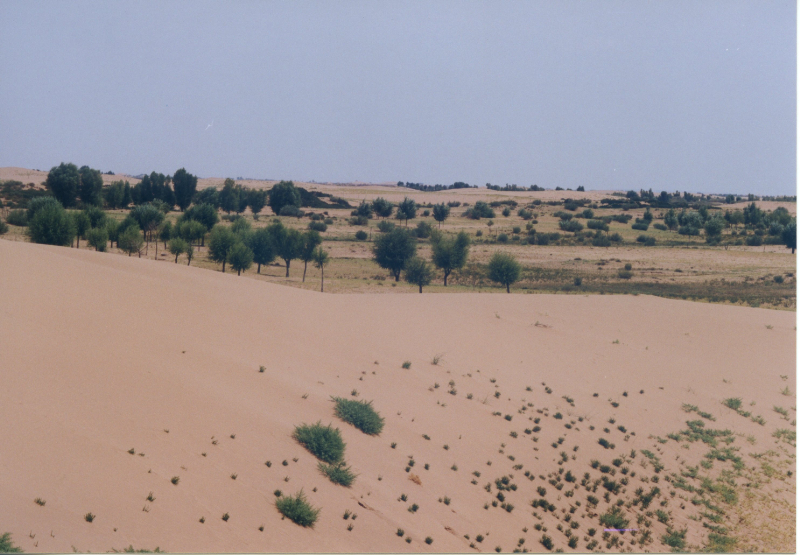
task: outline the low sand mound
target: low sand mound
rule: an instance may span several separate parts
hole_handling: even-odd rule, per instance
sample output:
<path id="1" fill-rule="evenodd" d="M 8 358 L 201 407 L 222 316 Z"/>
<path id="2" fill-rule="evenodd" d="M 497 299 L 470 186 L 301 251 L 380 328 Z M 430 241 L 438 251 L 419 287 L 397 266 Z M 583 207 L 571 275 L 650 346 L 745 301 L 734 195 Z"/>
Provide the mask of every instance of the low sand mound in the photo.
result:
<path id="1" fill-rule="evenodd" d="M 0 423 L 0 530 L 26 551 L 102 551 L 129 546 L 170 551 L 445 551 L 544 550 L 543 533 L 568 552 L 571 536 L 578 549 L 666 550 L 661 539 L 668 529 L 686 530 L 687 549 L 702 546 L 710 532 L 738 539 L 737 549 L 794 549 L 793 440 L 772 438 L 777 429 L 795 430 L 795 313 L 636 297 L 479 294 L 439 295 L 325 295 L 191 267 L 79 250 L 0 241 Z M 297 424 L 319 422 L 338 425 L 347 444 L 345 458 L 359 476 L 351 488 L 334 485 L 318 472 L 316 459 L 290 436 Z M 370 400 L 387 421 L 380 436 L 369 436 L 334 418 L 331 396 Z M 313 530 L 282 519 L 275 507 L 275 489 L 290 495 L 302 489 L 321 513 Z M 637 534 L 604 533 L 599 518 L 621 499 L 623 514 Z M 741 398 L 743 416 L 720 404 L 725 398 Z M 706 427 L 689 431 L 686 420 L 702 420 Z M 732 436 L 703 433 L 707 429 L 732 430 Z M 785 421 L 773 406 L 788 410 Z M 708 410 L 714 421 L 696 414 Z"/>

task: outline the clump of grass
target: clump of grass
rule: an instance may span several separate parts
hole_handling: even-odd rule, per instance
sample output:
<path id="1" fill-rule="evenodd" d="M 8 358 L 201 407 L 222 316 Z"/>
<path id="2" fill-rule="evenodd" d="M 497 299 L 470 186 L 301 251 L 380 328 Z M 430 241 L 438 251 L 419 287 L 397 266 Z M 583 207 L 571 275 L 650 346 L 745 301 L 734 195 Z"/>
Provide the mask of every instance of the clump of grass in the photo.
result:
<path id="1" fill-rule="evenodd" d="M 227 512 L 222 515 L 222 520 L 226 522 L 228 521 L 230 517 L 228 512 L 227 514 Z"/>
<path id="2" fill-rule="evenodd" d="M 429 536 L 424 539 L 425 543 L 429 545 L 433 543 L 433 539 Z"/>
<path id="3" fill-rule="evenodd" d="M 662 542 L 677 551 L 681 551 L 685 549 L 686 544 L 685 537 L 688 529 L 678 531 L 667 528 L 667 534 L 662 536 Z"/>
<path id="4" fill-rule="evenodd" d="M 146 499 L 146 500 L 150 502 L 154 502 L 156 498 L 154 496 L 152 490 L 148 495 Z"/>
<path id="5" fill-rule="evenodd" d="M 342 420 L 354 426 L 363 432 L 369 435 L 379 435 L 383 429 L 384 423 L 384 419 L 372 406 L 372 401 L 360 400 L 362 401 L 351 400 L 339 397 L 332 398 L 336 405 L 334 411 L 335 415 Z"/>
<path id="6" fill-rule="evenodd" d="M 37 497 L 34 501 L 37 505 L 41 506 L 45 506 L 46 502 L 46 501 L 39 497 Z"/>
<path id="7" fill-rule="evenodd" d="M 403 536 L 405 533 L 403 529 L 399 528 L 398 527 L 396 534 L 399 537 L 403 537 Z"/>
<path id="8" fill-rule="evenodd" d="M 174 485 L 178 485 L 180 478 L 177 476 L 173 476 L 171 479 L 171 483 Z"/>
<path id="9" fill-rule="evenodd" d="M 728 398 L 724 400 L 723 399 L 722 404 L 731 409 L 737 412 L 741 408 L 742 404 L 742 398 Z"/>
<path id="10" fill-rule="evenodd" d="M 135 454 L 135 450 L 136 449 L 132 448 L 127 451 L 127 452 L 132 455 L 134 455 Z"/>
<path id="11" fill-rule="evenodd" d="M 345 487 L 350 487 L 355 480 L 356 476 L 345 462 L 340 462 L 336 464 L 327 464 L 320 461 L 318 468 L 329 480 L 335 484 L 344 486 Z"/>
<path id="12" fill-rule="evenodd" d="M 294 496 L 279 497 L 276 502 L 276 509 L 285 517 L 297 524 L 304 527 L 313 527 L 319 515 L 321 509 L 312 507 L 306 499 L 302 489 Z"/>
<path id="13" fill-rule="evenodd" d="M 89 512 L 84 515 L 84 517 L 85 521 L 90 523 L 94 522 L 93 521 L 96 517 L 97 516 L 90 512 Z"/>
<path id="14" fill-rule="evenodd" d="M 792 394 L 791 390 L 787 387 L 780 391 L 780 392 L 782 395 L 787 396 L 791 396 Z"/>
<path id="15" fill-rule="evenodd" d="M 259 373 L 264 373 L 266 369 L 265 366 L 261 365 L 259 368 Z"/>
<path id="16" fill-rule="evenodd" d="M 629 521 L 624 516 L 622 512 L 618 506 L 614 506 L 600 517 L 600 524 L 607 528 L 624 529 L 628 527 Z"/>
<path id="17" fill-rule="evenodd" d="M 297 441 L 316 457 L 322 461 L 331 464 L 339 463 L 343 459 L 345 444 L 338 428 L 334 429 L 331 425 L 324 426 L 320 422 L 310 425 L 304 424 L 296 427 L 292 437 Z"/>
<path id="18" fill-rule="evenodd" d="M 411 362 L 409 361 L 404 361 L 402 365 L 402 368 L 405 369 L 409 369 L 411 366 Z"/>

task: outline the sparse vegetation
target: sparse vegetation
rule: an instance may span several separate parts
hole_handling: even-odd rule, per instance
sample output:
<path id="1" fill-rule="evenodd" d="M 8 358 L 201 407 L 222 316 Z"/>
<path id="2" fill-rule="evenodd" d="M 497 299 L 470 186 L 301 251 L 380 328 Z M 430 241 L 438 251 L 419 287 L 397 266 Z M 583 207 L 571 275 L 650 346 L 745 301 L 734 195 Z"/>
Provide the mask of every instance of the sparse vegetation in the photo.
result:
<path id="1" fill-rule="evenodd" d="M 308 503 L 302 489 L 294 496 L 281 496 L 276 501 L 276 507 L 280 513 L 298 525 L 305 527 L 313 527 L 318 518 L 321 509 L 315 508 Z"/>

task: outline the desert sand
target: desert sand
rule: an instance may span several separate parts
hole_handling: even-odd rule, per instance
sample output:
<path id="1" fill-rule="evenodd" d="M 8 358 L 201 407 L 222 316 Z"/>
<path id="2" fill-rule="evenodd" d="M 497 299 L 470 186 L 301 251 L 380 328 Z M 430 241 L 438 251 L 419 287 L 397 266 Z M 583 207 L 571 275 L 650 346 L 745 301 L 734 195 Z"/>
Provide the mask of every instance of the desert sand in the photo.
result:
<path id="1" fill-rule="evenodd" d="M 518 546 L 545 552 L 534 524 L 545 525 L 556 546 L 567 550 L 565 510 L 576 506 L 578 551 L 585 551 L 590 526 L 605 550 L 597 517 L 611 506 L 603 500 L 590 509 L 585 488 L 568 483 L 562 492 L 540 477 L 565 469 L 599 478 L 589 461 L 611 464 L 612 458 L 638 452 L 624 463 L 638 473 L 615 499 L 632 499 L 635 488 L 659 485 L 662 493 L 648 510 L 668 510 L 672 529 L 687 529 L 686 542 L 700 548 L 710 531 L 691 518 L 706 510 L 665 478 L 698 464 L 709 449 L 702 442 L 686 443 L 665 438 L 699 416 L 682 411 L 682 404 L 695 405 L 717 418 L 706 427 L 733 430 L 746 475 L 734 479 L 739 503 L 725 505 L 724 523 L 743 549 L 793 551 L 795 538 L 794 447 L 771 436 L 779 428 L 795 429 L 772 409 L 782 405 L 796 419 L 795 316 L 792 312 L 696 303 L 643 296 L 579 296 L 482 294 L 330 295 L 169 263 L 11 241 L 0 241 L 0 422 L 0 534 L 11 531 L 14 543 L 30 552 L 106 551 L 130 546 L 174 552 L 349 551 L 509 551 Z M 320 421 L 339 427 L 347 444 L 345 457 L 358 476 L 351 489 L 334 485 L 318 472 L 316 459 L 290 437 L 295 425 Z M 370 400 L 387 421 L 381 436 L 368 436 L 333 417 L 331 395 Z M 323 509 L 313 530 L 282 519 L 274 505 L 276 488 L 289 495 L 302 489 L 312 504 Z M 485 505 L 497 497 L 483 486 L 509 474 L 519 489 L 505 493 L 514 511 Z M 668 551 L 660 540 L 668 527 L 651 516 L 652 544 L 639 547 L 628 532 L 621 538 L 632 550 Z M 767 420 L 762 426 L 722 405 L 722 399 L 742 397 L 743 408 Z M 530 507 L 541 485 L 557 509 L 554 514 Z M 658 485 L 642 451 L 649 450 L 665 464 Z M 713 479 L 732 463 L 717 461 L 708 473 Z M 643 509 L 624 508 L 634 529 Z M 609 437 L 616 449 L 601 448 L 599 437 Z M 526 433 L 536 417 L 541 420 L 539 433 Z M 342 518 L 346 509 L 358 516 L 355 521 Z"/>

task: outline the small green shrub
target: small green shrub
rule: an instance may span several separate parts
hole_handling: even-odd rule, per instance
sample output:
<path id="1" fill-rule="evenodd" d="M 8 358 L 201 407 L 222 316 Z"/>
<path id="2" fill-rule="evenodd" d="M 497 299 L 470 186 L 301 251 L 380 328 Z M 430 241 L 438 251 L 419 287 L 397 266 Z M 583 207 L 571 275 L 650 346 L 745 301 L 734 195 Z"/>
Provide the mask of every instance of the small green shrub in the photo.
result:
<path id="1" fill-rule="evenodd" d="M 0 553 L 19 553 L 23 552 L 22 549 L 14 545 L 12 541 L 10 533 L 7 532 L 0 535 Z"/>
<path id="2" fill-rule="evenodd" d="M 364 230 L 360 230 L 355 233 L 355 238 L 362 241 L 367 239 L 368 235 Z"/>
<path id="3" fill-rule="evenodd" d="M 339 463 L 343 458 L 345 445 L 338 428 L 334 429 L 331 425 L 324 426 L 319 422 L 310 426 L 305 424 L 296 427 L 292 437 L 306 448 L 310 452 L 319 459 L 324 462 L 331 464 Z"/>
<path id="4" fill-rule="evenodd" d="M 307 501 L 302 489 L 294 496 L 279 497 L 276 501 L 276 507 L 284 516 L 300 526 L 312 528 L 317 519 L 321 509 L 312 507 Z"/>
<path id="5" fill-rule="evenodd" d="M 363 432 L 369 435 L 379 435 L 383 429 L 384 423 L 384 419 L 376 412 L 372 406 L 372 402 L 363 400 L 359 401 L 346 399 L 339 397 L 332 398 L 336 405 L 334 411 L 336 416 L 342 420 L 354 426 Z"/>
<path id="6" fill-rule="evenodd" d="M 684 550 L 686 545 L 685 538 L 688 529 L 677 531 L 667 528 L 667 534 L 662 536 L 662 542 L 675 550 L 679 551 Z"/>
<path id="7" fill-rule="evenodd" d="M 404 363 L 403 361 L 402 368 L 405 369 L 409 369 L 411 366 L 411 362 L 409 361 L 405 361 Z"/>
<path id="8" fill-rule="evenodd" d="M 85 521 L 91 523 L 96 517 L 96 515 L 95 515 L 90 512 L 89 512 L 84 515 L 84 517 Z"/>
<path id="9" fill-rule="evenodd" d="M 540 540 L 540 542 L 548 551 L 553 549 L 553 542 L 551 538 L 547 535 L 543 534 Z"/>
<path id="10" fill-rule="evenodd" d="M 318 464 L 318 468 L 329 480 L 335 484 L 344 486 L 345 487 L 350 487 L 355 480 L 356 476 L 351 470 L 343 461 L 336 464 L 329 464 L 321 462 Z"/>
<path id="11" fill-rule="evenodd" d="M 725 406 L 733 410 L 738 411 L 742 405 L 742 398 L 728 398 L 722 402 Z"/>

